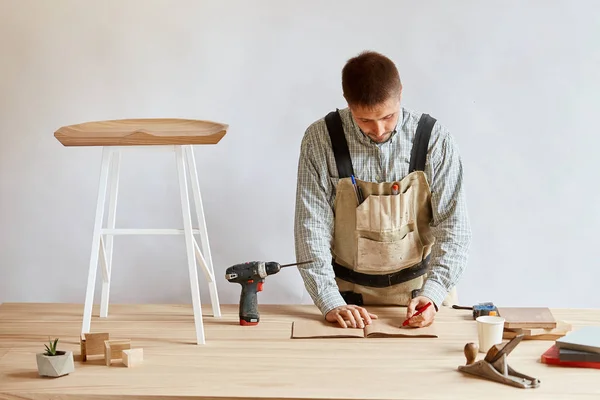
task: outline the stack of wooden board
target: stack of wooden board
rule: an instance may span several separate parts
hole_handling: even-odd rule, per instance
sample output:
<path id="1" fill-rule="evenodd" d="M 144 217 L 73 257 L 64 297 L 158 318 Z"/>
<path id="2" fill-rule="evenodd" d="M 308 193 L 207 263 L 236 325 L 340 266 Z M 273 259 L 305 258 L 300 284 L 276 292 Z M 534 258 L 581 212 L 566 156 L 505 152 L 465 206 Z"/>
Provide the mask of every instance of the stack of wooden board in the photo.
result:
<path id="1" fill-rule="evenodd" d="M 541 357 L 541 363 L 572 367 L 595 368 L 600 369 L 600 326 L 588 326 L 579 329 L 573 330 L 571 326 L 565 322 L 556 320 L 548 308 L 540 307 L 536 308 L 516 307 L 498 307 L 498 312 L 501 317 L 505 318 L 503 338 L 510 339 L 520 334 L 524 334 L 523 339 L 546 340 L 554 340 L 555 342 Z"/>
<path id="2" fill-rule="evenodd" d="M 586 368 L 595 368 L 600 369 L 600 326 L 587 326 L 582 328 L 574 330 L 563 337 L 556 340 L 554 345 L 547 350 L 540 358 L 543 363 L 556 365 Z"/>
<path id="3" fill-rule="evenodd" d="M 566 335 L 573 328 L 565 322 L 556 320 L 549 308 L 543 307 L 498 307 L 498 314 L 505 319 L 503 337 L 505 339 L 511 339 L 520 334 L 524 334 L 523 340 L 556 340 Z"/>

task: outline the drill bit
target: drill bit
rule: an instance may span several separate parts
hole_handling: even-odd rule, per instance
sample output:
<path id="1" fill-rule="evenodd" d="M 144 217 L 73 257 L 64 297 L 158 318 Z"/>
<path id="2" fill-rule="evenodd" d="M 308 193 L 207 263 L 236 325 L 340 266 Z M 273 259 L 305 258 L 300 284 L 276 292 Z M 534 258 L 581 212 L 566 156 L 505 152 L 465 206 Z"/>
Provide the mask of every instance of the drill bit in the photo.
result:
<path id="1" fill-rule="evenodd" d="M 314 261 L 310 260 L 308 261 L 306 261 L 294 263 L 282 265 L 280 267 L 282 268 L 290 266 L 306 264 Z"/>

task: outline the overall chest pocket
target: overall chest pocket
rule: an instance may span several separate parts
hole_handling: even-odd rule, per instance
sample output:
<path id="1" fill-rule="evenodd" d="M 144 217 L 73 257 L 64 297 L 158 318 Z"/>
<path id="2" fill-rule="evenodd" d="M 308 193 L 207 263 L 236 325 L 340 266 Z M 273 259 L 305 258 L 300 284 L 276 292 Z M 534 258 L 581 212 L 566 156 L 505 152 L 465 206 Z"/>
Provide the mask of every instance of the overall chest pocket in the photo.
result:
<path id="1" fill-rule="evenodd" d="M 421 261 L 423 251 L 423 247 L 415 224 L 412 187 L 405 192 L 397 195 L 370 195 L 365 200 L 356 210 L 356 256 L 355 271 L 369 273 L 391 273 L 409 267 Z"/>
<path id="2" fill-rule="evenodd" d="M 413 190 L 410 186 L 404 193 L 393 195 L 369 195 L 356 209 L 356 230 L 361 231 L 379 233 L 397 231 L 401 230 L 406 225 L 414 222 Z"/>

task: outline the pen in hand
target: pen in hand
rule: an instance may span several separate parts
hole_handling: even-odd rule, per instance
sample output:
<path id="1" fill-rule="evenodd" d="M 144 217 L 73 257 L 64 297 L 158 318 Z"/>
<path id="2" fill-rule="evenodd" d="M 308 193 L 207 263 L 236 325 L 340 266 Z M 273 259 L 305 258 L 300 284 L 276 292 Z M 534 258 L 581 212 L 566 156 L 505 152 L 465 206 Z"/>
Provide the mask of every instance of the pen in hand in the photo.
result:
<path id="1" fill-rule="evenodd" d="M 425 306 L 419 309 L 417 309 L 417 312 L 411 317 L 405 320 L 402 325 L 403 327 L 409 324 L 409 320 L 412 318 L 421 314 L 430 306 L 433 304 L 430 302 L 428 302 Z"/>

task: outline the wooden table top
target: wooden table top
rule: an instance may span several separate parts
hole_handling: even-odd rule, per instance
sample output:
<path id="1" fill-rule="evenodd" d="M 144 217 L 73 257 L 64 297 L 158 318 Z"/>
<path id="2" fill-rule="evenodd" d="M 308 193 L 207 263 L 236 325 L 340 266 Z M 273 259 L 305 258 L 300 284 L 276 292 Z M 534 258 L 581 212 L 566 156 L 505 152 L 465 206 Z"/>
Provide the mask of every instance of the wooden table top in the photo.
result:
<path id="1" fill-rule="evenodd" d="M 159 145 L 202 145 L 217 144 L 227 132 L 228 124 L 202 120 L 169 118 L 148 118 L 146 119 L 129 119 L 98 121 L 93 121 L 61 127 L 53 135 L 65 146 L 136 146 Z"/>
<path id="2" fill-rule="evenodd" d="M 551 366 L 540 363 L 540 356 L 555 342 L 535 340 L 522 341 L 508 357 L 508 364 L 517 371 L 541 379 L 541 387 L 534 389 L 521 389 L 462 374 L 456 368 L 465 363 L 463 349 L 466 342 L 477 342 L 476 326 L 469 311 L 443 308 L 435 318 L 441 335 L 437 338 L 377 338 L 291 339 L 292 323 L 296 320 L 321 318 L 315 306 L 295 305 L 260 305 L 261 321 L 257 327 L 239 327 L 236 305 L 222 305 L 223 318 L 217 319 L 210 316 L 210 305 L 204 304 L 206 345 L 196 345 L 192 305 L 111 305 L 107 319 L 98 319 L 98 306 L 93 309 L 92 332 L 109 332 L 112 339 L 131 339 L 132 348 L 143 347 L 144 364 L 129 369 L 119 364 L 108 367 L 100 360 L 79 362 L 79 335 L 83 306 L 78 304 L 36 304 L 6 303 L 0 306 L 0 399 L 106 399 L 110 398 L 145 399 L 155 398 L 168 399 L 232 398 L 329 399 L 595 399 L 600 398 L 600 370 Z M 42 351 L 49 337 L 60 337 L 59 347 L 75 353 L 75 371 L 70 375 L 52 379 L 37 377 L 35 353 Z M 586 325 L 600 324 L 600 310 L 552 309 L 555 317 L 573 325 L 574 329 Z M 373 309 L 381 317 L 397 317 L 401 322 L 404 308 Z"/>

